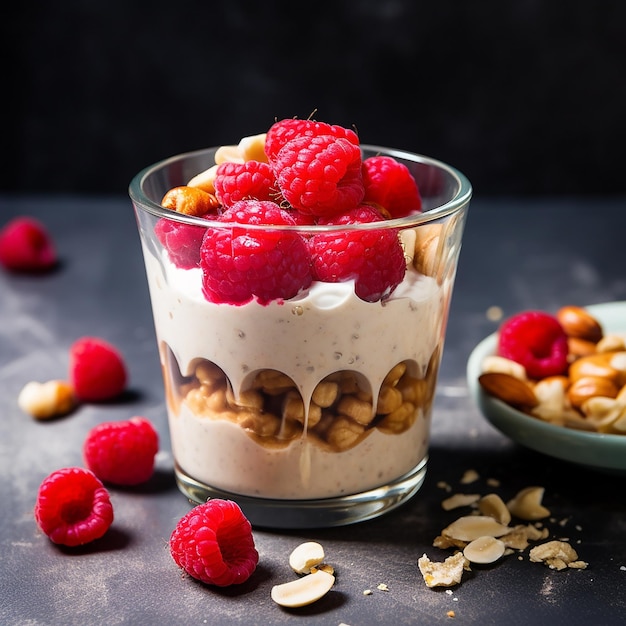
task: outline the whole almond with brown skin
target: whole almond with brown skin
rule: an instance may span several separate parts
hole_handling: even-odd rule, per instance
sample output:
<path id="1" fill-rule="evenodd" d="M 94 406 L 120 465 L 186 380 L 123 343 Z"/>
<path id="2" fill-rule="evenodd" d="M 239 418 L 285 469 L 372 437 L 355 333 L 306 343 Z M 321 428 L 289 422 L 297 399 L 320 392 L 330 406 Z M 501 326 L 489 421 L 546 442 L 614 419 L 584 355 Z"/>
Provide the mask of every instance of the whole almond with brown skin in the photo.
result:
<path id="1" fill-rule="evenodd" d="M 600 396 L 611 398 L 615 398 L 620 390 L 610 379 L 592 376 L 587 376 L 574 381 L 568 390 L 567 395 L 572 407 L 579 408 L 588 400 L 593 397 Z"/>
<path id="2" fill-rule="evenodd" d="M 556 316 L 561 325 L 568 336 L 574 337 L 596 343 L 603 337 L 603 330 L 599 322 L 587 311 L 583 308 L 569 305 L 563 307 L 557 311 Z"/>
<path id="3" fill-rule="evenodd" d="M 480 385 L 488 394 L 497 398 L 512 406 L 522 408 L 531 408 L 537 405 L 538 401 L 531 387 L 524 381 L 509 374 L 498 372 L 488 372 L 480 375 L 478 379 Z"/>
<path id="4" fill-rule="evenodd" d="M 615 353 L 598 353 L 592 355 L 584 356 L 579 358 L 572 363 L 569 368 L 569 377 L 574 382 L 579 379 L 587 377 L 607 378 L 610 382 L 616 382 L 620 376 L 620 372 L 611 366 L 611 361 Z"/>
<path id="5" fill-rule="evenodd" d="M 597 344 L 591 341 L 572 336 L 568 336 L 568 344 L 569 356 L 571 360 L 577 359 L 577 358 L 594 354 L 598 351 L 596 348 Z"/>

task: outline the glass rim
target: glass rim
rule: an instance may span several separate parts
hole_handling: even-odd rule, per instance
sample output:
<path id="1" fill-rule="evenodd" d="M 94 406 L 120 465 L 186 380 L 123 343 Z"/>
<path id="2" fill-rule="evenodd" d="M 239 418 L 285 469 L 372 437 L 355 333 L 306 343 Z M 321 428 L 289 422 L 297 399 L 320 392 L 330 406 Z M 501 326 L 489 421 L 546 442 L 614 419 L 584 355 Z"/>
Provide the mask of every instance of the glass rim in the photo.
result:
<path id="1" fill-rule="evenodd" d="M 129 185 L 128 192 L 133 204 L 156 217 L 205 228 L 244 228 L 248 230 L 266 230 L 305 232 L 325 232 L 359 230 L 399 229 L 413 227 L 432 222 L 460 211 L 469 203 L 473 192 L 471 184 L 466 176 L 457 169 L 437 159 L 409 151 L 361 143 L 361 149 L 435 167 L 448 173 L 457 182 L 457 189 L 454 197 L 442 204 L 422 212 L 377 222 L 341 225 L 301 225 L 283 225 L 249 224 L 234 222 L 226 222 L 188 215 L 167 209 L 148 197 L 144 191 L 144 184 L 148 177 L 171 164 L 214 151 L 218 147 L 210 147 L 177 154 L 154 163 L 144 168 L 133 177 Z"/>

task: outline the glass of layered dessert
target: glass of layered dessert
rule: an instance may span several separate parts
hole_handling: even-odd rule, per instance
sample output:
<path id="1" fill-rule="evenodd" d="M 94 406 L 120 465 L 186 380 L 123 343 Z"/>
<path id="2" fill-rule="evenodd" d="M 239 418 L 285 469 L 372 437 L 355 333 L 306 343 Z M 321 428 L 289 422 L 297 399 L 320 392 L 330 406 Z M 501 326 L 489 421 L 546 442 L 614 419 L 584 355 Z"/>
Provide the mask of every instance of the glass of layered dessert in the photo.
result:
<path id="1" fill-rule="evenodd" d="M 197 503 L 215 497 L 235 500 L 256 527 L 289 528 L 338 526 L 369 519 L 399 506 L 418 491 L 426 474 L 432 408 L 465 218 L 472 192 L 469 181 L 454 168 L 425 156 L 381 147 L 361 145 L 354 131 L 309 120 L 282 120 L 260 135 L 242 138 L 239 143 L 178 155 L 146 168 L 133 179 L 129 188 L 140 232 L 161 363 L 177 483 L 182 492 Z"/>

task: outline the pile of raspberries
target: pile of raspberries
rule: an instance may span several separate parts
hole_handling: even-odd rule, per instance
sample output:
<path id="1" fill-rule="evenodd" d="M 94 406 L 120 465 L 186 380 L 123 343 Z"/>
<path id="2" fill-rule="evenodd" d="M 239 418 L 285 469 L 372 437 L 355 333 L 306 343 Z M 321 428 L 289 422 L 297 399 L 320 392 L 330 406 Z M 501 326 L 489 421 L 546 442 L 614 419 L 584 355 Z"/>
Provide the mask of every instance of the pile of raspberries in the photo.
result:
<path id="1" fill-rule="evenodd" d="M 266 135 L 264 149 L 266 160 L 222 163 L 217 169 L 214 184 L 218 205 L 201 216 L 227 224 L 293 226 L 325 225 L 345 228 L 306 234 L 304 230 L 284 229 L 204 228 L 161 218 L 154 231 L 174 264 L 183 269 L 201 268 L 203 293 L 208 302 L 242 305 L 255 299 L 261 304 L 289 299 L 310 286 L 313 281 L 332 282 L 354 281 L 356 295 L 369 303 L 386 299 L 405 276 L 406 264 L 398 230 L 391 228 L 354 229 L 354 225 L 404 217 L 421 211 L 421 196 L 415 180 L 406 165 L 389 156 L 379 155 L 363 159 L 358 137 L 354 130 L 313 120 L 285 119 L 272 124 Z"/>

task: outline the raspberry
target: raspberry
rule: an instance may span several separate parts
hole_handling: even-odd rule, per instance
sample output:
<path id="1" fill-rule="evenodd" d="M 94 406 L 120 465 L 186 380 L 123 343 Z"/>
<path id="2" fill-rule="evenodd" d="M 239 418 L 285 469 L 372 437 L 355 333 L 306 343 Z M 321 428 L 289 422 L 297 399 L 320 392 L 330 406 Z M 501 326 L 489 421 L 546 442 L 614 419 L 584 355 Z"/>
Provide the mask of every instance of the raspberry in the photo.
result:
<path id="1" fill-rule="evenodd" d="M 69 377 L 76 396 L 79 400 L 97 402 L 112 399 L 119 395 L 124 390 L 127 379 L 126 368 L 122 357 L 115 347 L 101 339 L 94 337 L 83 337 L 75 342 L 70 349 L 70 360 Z"/>
<path id="2" fill-rule="evenodd" d="M 200 266 L 203 272 L 203 290 L 207 300 L 218 303 L 226 303 L 238 305 L 248 302 L 255 296 L 261 305 L 277 299 L 289 299 L 308 286 L 312 280 L 309 253 L 305 242 L 301 235 L 295 232 L 246 229 L 244 225 L 230 228 L 208 228 L 202 245 Z M 277 205 L 269 201 L 243 200 L 228 208 L 218 219 L 225 223 L 252 224 L 295 225 L 294 219 Z"/>
<path id="3" fill-rule="evenodd" d="M 269 164 L 256 161 L 247 161 L 243 163 L 226 162 L 218 166 L 214 183 L 216 195 L 224 207 L 228 207 L 240 200 L 252 198 L 263 200 L 279 202 L 277 198 L 279 194 L 274 175 L 272 169 Z"/>
<path id="4" fill-rule="evenodd" d="M 198 266 L 200 258 L 200 248 L 205 231 L 202 227 L 177 222 L 169 219 L 162 218 L 155 224 L 155 233 L 158 239 L 168 252 L 171 261 L 178 267 L 182 269 L 190 269 Z"/>
<path id="5" fill-rule="evenodd" d="M 100 424 L 90 430 L 83 445 L 83 453 L 87 467 L 103 482 L 121 485 L 136 485 L 147 481 L 153 474 L 155 457 L 159 445 L 157 432 L 149 421 L 142 417 L 135 416 L 126 421 L 106 422 Z"/>
<path id="6" fill-rule="evenodd" d="M 554 316 L 540 311 L 525 311 L 507 319 L 500 327 L 497 351 L 498 355 L 510 359 L 519 363 L 525 367 L 528 376 L 535 379 L 564 374 L 568 366 L 568 341 L 567 336 L 562 326 Z"/>
<path id="7" fill-rule="evenodd" d="M 100 480 L 89 470 L 77 467 L 68 467 L 53 472 L 40 485 L 34 511 L 36 521 L 40 528 L 54 543 L 70 546 L 76 546 L 86 544 L 103 536 L 113 522 L 114 514 L 108 491 L 104 487 Z"/>
<path id="8" fill-rule="evenodd" d="M 406 268 L 406 264 L 402 247 L 396 229 L 373 229 L 349 232 L 345 231 L 322 233 L 312 237 L 309 244 L 312 253 L 314 274 L 317 279 L 326 282 L 343 282 L 355 278 L 355 293 L 363 300 L 373 302 L 387 297 L 403 279 Z M 373 207 L 362 205 L 337 218 L 320 220 L 319 224 L 355 224 L 382 221 L 382 216 Z"/>
<path id="9" fill-rule="evenodd" d="M 0 232 L 0 262 L 6 269 L 16 272 L 37 272 L 52 269 L 57 263 L 57 255 L 51 238 L 43 224 L 31 217 L 19 217 L 10 221 Z"/>
<path id="10" fill-rule="evenodd" d="M 420 212 L 422 207 L 421 198 L 416 182 L 406 165 L 388 156 L 375 156 L 364 159 L 362 168 L 363 182 L 365 189 L 364 202 L 371 202 L 381 206 L 389 213 L 392 218 L 402 217 L 416 212 Z"/>
<path id="11" fill-rule="evenodd" d="M 205 503 L 196 506 L 180 519 L 170 538 L 170 552 L 176 564 L 191 576 L 205 583 L 222 587 L 245 582 L 255 571 L 259 558 L 254 542 L 251 525 L 238 505 L 231 500 L 211 499 Z"/>
<path id="12" fill-rule="evenodd" d="M 350 129 L 345 128 L 337 125 L 332 125 L 322 122 L 317 122 L 313 120 L 294 119 L 284 119 L 273 124 L 267 132 L 265 142 L 265 152 L 270 162 L 275 160 L 281 148 L 289 141 L 297 137 L 304 136 L 308 136 L 329 135 L 346 139 L 355 145 L 359 146 L 359 139 L 356 133 Z"/>
<path id="13" fill-rule="evenodd" d="M 327 216 L 339 214 L 356 207 L 361 201 L 364 195 L 361 167 L 362 163 L 360 148 L 344 138 L 340 138 L 329 135 L 301 136 L 287 142 L 280 151 L 272 164 L 282 196 L 297 210 L 317 216 Z"/>

